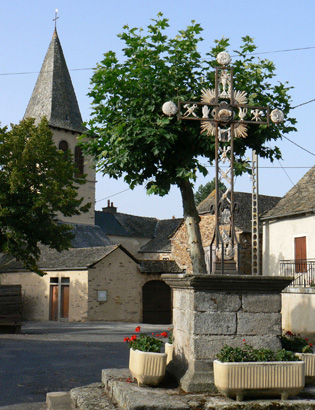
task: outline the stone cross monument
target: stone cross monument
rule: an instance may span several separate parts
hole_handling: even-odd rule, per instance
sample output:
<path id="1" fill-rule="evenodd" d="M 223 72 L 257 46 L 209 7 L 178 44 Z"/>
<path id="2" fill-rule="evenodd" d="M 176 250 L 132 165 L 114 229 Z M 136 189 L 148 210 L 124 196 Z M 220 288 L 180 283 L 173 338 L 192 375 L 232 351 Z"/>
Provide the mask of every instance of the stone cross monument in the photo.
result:
<path id="1" fill-rule="evenodd" d="M 281 122 L 284 117 L 282 112 L 277 109 L 270 112 L 269 107 L 249 105 L 246 92 L 234 90 L 233 81 L 233 68 L 229 66 L 232 57 L 226 52 L 220 52 L 216 58 L 219 65 L 215 69 L 215 89 L 202 89 L 201 102 L 179 101 L 177 107 L 173 102 L 168 102 L 163 105 L 163 112 L 167 115 L 173 115 L 177 112 L 177 120 L 184 120 L 201 121 L 201 132 L 215 138 L 215 232 L 210 247 L 210 267 L 212 268 L 213 253 L 217 262 L 213 273 L 236 273 L 235 253 L 238 253 L 238 241 L 235 233 L 234 214 L 238 209 L 237 203 L 234 202 L 234 138 L 247 138 L 248 125 L 269 125 L 270 119 L 275 122 Z M 228 189 L 220 196 L 219 185 L 219 180 L 223 180 Z M 212 248 L 215 241 L 214 253 Z"/>
<path id="2" fill-rule="evenodd" d="M 281 332 L 281 292 L 293 279 L 275 276 L 237 275 L 235 269 L 225 268 L 234 258 L 236 239 L 234 228 L 234 217 L 235 207 L 233 193 L 234 138 L 246 138 L 249 124 L 268 125 L 270 119 L 275 122 L 283 121 L 283 114 L 279 109 L 269 113 L 269 107 L 249 106 L 245 92 L 233 90 L 233 69 L 228 66 L 231 60 L 229 55 L 223 51 L 217 58 L 219 65 L 216 69 L 215 90 L 207 89 L 202 90 L 201 102 L 179 101 L 177 106 L 171 101 L 164 104 L 163 111 L 166 115 L 177 115 L 180 120 L 201 121 L 201 131 L 215 137 L 216 187 L 216 199 L 215 206 L 216 228 L 214 237 L 216 258 L 221 259 L 215 273 L 231 273 L 227 275 L 182 275 L 166 274 L 161 277 L 173 289 L 174 358 L 169 365 L 169 371 L 176 376 L 183 390 L 191 392 L 214 391 L 213 362 L 218 352 L 224 345 L 241 346 L 244 340 L 255 347 L 280 348 L 279 336 Z M 226 192 L 219 198 L 219 177 L 229 184 Z M 223 210 L 223 200 L 227 201 L 229 205 Z M 222 164 L 227 164 L 227 170 L 222 168 Z"/>

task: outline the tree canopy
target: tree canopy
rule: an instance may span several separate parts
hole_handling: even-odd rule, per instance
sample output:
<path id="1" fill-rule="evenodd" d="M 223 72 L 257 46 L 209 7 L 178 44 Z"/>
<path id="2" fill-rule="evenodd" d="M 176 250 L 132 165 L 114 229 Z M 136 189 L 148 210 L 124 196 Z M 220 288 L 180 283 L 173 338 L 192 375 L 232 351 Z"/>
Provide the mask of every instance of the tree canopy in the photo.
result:
<path id="1" fill-rule="evenodd" d="M 198 206 L 203 200 L 207 198 L 209 194 L 211 194 L 215 188 L 215 178 L 212 179 L 212 180 L 208 182 L 204 185 L 201 184 L 198 188 L 194 193 L 194 198 L 196 206 Z M 224 192 L 227 190 L 226 186 L 220 180 L 219 185 L 219 189 Z"/>
<path id="2" fill-rule="evenodd" d="M 204 165 L 205 158 L 211 162 L 215 156 L 215 139 L 200 132 L 200 123 L 196 121 L 179 121 L 175 118 L 166 117 L 162 112 L 163 102 L 180 100 L 199 102 L 202 88 L 214 88 L 215 74 L 213 68 L 217 63 L 215 59 L 219 52 L 226 50 L 229 46 L 229 39 L 216 40 L 203 57 L 198 50 L 198 45 L 204 40 L 201 36 L 202 28 L 195 22 L 172 38 L 167 37 L 168 20 L 160 13 L 145 30 L 124 26 L 124 30 L 119 36 L 124 43 L 124 58 L 119 60 L 114 51 L 105 52 L 103 59 L 97 66 L 91 80 L 92 87 L 89 95 L 92 99 L 93 112 L 89 123 L 91 140 L 85 147 L 86 151 L 97 159 L 99 170 L 113 178 L 123 177 L 131 188 L 144 184 L 148 193 L 163 195 L 168 193 L 172 185 L 177 185 L 181 190 L 185 218 L 189 215 L 198 222 L 198 216 L 193 199 L 192 187 L 199 173 L 206 175 L 208 171 Z M 239 50 L 234 52 L 234 89 L 247 92 L 249 103 L 255 105 L 269 105 L 271 109 L 278 108 L 284 112 L 287 121 L 279 125 L 249 127 L 247 138 L 234 141 L 236 174 L 244 171 L 246 163 L 245 152 L 247 148 L 255 149 L 258 155 L 272 159 L 281 157 L 278 147 L 269 147 L 268 141 L 280 139 L 282 134 L 294 130 L 295 119 L 289 117 L 290 105 L 289 86 L 285 83 L 274 83 L 275 65 L 268 60 L 259 60 L 252 54 L 256 49 L 252 37 L 242 37 L 242 43 Z"/>
<path id="3" fill-rule="evenodd" d="M 90 205 L 82 205 L 83 198 L 78 198 L 77 194 L 78 184 L 84 183 L 84 177 L 78 178 L 74 177 L 76 167 L 70 152 L 65 153 L 56 148 L 46 118 L 37 126 L 32 119 L 25 119 L 16 125 L 12 125 L 10 130 L 6 127 L 0 128 L 0 251 L 11 255 L 22 261 L 26 268 L 38 273 L 43 274 L 36 264 L 40 254 L 39 244 L 46 245 L 59 251 L 69 248 L 73 236 L 70 226 L 59 222 L 57 212 L 67 217 L 86 211 Z"/>

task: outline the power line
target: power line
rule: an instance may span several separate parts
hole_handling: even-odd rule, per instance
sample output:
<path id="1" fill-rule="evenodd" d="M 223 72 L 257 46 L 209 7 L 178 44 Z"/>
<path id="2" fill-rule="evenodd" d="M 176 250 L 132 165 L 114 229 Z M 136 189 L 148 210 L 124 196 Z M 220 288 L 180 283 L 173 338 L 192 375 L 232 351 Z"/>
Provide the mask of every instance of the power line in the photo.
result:
<path id="1" fill-rule="evenodd" d="M 4 73 L 0 73 L 0 76 L 4 76 L 19 75 L 37 74 L 41 73 L 39 72 L 41 71 L 31 71 L 29 72 L 22 72 Z M 75 68 L 73 69 L 68 70 L 70 71 L 80 71 L 93 70 L 96 68 Z M 54 70 L 47 70 L 44 72 L 51 72 Z"/>
<path id="2" fill-rule="evenodd" d="M 310 103 L 315 101 L 315 99 L 312 99 L 312 100 L 305 102 L 291 108 L 292 109 L 298 108 L 299 107 Z"/>
<path id="3" fill-rule="evenodd" d="M 128 188 L 124 190 L 116 193 L 107 197 L 100 199 L 94 202 L 97 202 L 104 201 L 104 200 L 112 198 L 112 197 L 120 194 L 127 191 L 131 190 L 132 189 Z"/>
<path id="4" fill-rule="evenodd" d="M 303 147 L 291 140 L 287 137 L 283 135 L 281 136 L 287 140 L 301 149 L 314 156 L 315 156 L 315 154 Z"/>

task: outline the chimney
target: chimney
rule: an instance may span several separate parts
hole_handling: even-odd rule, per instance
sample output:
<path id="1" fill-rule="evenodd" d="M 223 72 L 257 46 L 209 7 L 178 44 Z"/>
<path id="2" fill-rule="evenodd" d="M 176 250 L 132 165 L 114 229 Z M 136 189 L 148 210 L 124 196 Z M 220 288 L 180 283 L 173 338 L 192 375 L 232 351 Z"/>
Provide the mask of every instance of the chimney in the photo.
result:
<path id="1" fill-rule="evenodd" d="M 117 213 L 117 207 L 114 207 L 113 202 L 110 202 L 110 200 L 108 200 L 107 207 L 102 208 L 102 211 L 106 213 L 111 213 L 113 214 Z"/>

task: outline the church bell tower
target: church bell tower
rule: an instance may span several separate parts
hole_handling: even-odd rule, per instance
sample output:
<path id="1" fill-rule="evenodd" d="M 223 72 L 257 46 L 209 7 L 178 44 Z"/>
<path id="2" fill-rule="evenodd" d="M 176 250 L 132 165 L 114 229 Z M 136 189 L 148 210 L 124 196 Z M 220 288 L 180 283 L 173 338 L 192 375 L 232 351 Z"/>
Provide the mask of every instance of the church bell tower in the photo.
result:
<path id="1" fill-rule="evenodd" d="M 84 204 L 89 202 L 92 204 L 90 210 L 86 213 L 69 217 L 60 216 L 60 220 L 76 224 L 83 224 L 94 225 L 95 186 L 96 182 L 96 178 L 95 171 L 92 167 L 93 163 L 91 158 L 83 157 L 81 149 L 78 145 L 78 137 L 87 130 L 82 124 L 82 119 L 75 93 L 59 39 L 55 26 L 55 30 L 47 52 L 31 97 L 25 113 L 24 118 L 33 117 L 37 123 L 45 116 L 53 133 L 53 138 L 56 145 L 59 149 L 65 150 L 69 149 L 73 154 L 77 166 L 80 173 L 87 174 L 86 183 L 78 188 L 78 196 L 84 198 Z"/>

